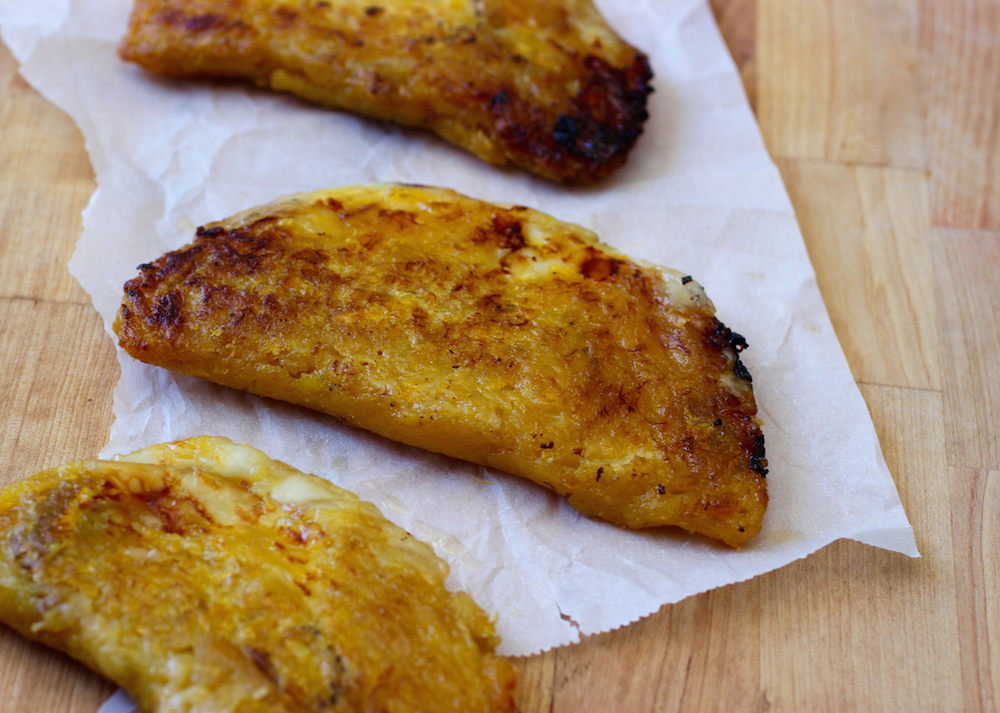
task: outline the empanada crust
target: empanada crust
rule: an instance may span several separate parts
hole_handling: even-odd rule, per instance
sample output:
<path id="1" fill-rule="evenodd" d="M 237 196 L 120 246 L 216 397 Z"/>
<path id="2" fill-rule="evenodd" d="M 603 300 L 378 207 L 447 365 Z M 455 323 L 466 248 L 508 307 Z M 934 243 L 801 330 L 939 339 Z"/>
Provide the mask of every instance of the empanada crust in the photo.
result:
<path id="1" fill-rule="evenodd" d="M 383 518 L 374 506 L 323 480 L 271 460 L 259 451 L 219 438 L 203 437 L 149 448 L 116 461 L 84 460 L 49 470 L 0 491 L 0 620 L 29 637 L 66 652 L 127 689 L 144 713 L 252 713 L 513 711 L 514 674 L 508 662 L 492 655 L 497 641 L 489 619 L 465 593 L 449 593 L 443 584 L 449 568 L 429 548 Z"/>
<path id="2" fill-rule="evenodd" d="M 747 343 L 715 319 L 713 307 L 698 284 L 682 274 L 635 261 L 598 242 L 593 233 L 522 206 L 497 206 L 442 189 L 374 184 L 294 196 L 199 229 L 196 242 L 141 267 L 141 276 L 129 281 L 115 326 L 122 347 L 139 360 L 239 389 L 312 408 L 386 437 L 526 477 L 563 495 L 580 511 L 631 528 L 674 525 L 740 546 L 759 531 L 766 504 L 764 447 L 749 374 L 737 354 Z"/>
<path id="3" fill-rule="evenodd" d="M 137 0 L 119 54 L 157 74 L 190 79 L 239 79 L 296 95 L 309 101 L 377 119 L 429 129 L 492 164 L 513 164 L 550 179 L 570 183 L 594 183 L 622 165 L 642 131 L 652 75 L 647 57 L 618 37 L 588 0 L 418 0 Z"/>

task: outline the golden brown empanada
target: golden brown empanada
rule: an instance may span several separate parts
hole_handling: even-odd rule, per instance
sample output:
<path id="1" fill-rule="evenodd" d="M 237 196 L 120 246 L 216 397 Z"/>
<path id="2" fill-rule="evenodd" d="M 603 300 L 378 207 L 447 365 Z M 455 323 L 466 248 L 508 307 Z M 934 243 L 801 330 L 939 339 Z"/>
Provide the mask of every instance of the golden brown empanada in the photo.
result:
<path id="1" fill-rule="evenodd" d="M 258 394 L 313 408 L 392 439 L 527 477 L 565 496 L 579 511 L 635 529 L 673 524 L 739 546 L 759 531 L 766 504 L 764 440 L 758 424 L 750 376 L 737 355 L 747 342 L 720 323 L 700 286 L 684 275 L 633 260 L 602 244 L 589 231 L 521 206 L 502 207 L 436 188 L 377 185 L 323 191 L 290 197 L 199 229 L 196 242 L 142 266 L 140 276 L 128 282 L 115 326 L 122 347 L 139 360 Z"/>
<path id="2" fill-rule="evenodd" d="M 490 622 L 468 595 L 446 591 L 447 565 L 426 545 L 384 519 L 374 506 L 323 480 L 267 458 L 262 452 L 218 438 L 196 438 L 146 449 L 114 461 L 83 460 L 46 471 L 0 491 L 0 620 L 30 638 L 60 649 L 127 689 L 144 713 L 314 713 L 320 711 L 361 713 L 513 711 L 514 674 L 508 662 L 492 655 L 497 640 Z"/>
<path id="3" fill-rule="evenodd" d="M 621 166 L 642 131 L 651 74 L 647 58 L 616 35 L 588 0 L 169 0 L 137 0 L 119 55 L 157 73 L 173 77 L 241 79 L 313 102 L 408 126 L 424 127 L 495 165 L 513 164 L 550 179 L 573 183 L 593 183 Z"/>

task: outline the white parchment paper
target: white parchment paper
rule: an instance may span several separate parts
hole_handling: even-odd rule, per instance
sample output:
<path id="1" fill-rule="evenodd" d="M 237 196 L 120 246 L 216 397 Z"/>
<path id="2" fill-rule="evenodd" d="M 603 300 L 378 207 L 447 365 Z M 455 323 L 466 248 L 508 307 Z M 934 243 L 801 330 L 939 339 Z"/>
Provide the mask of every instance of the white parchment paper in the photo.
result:
<path id="1" fill-rule="evenodd" d="M 298 468 L 321 475 L 373 502 L 391 519 L 433 545 L 451 564 L 450 586 L 468 590 L 486 610 L 497 614 L 502 654 L 526 655 L 628 624 L 670 602 L 780 567 L 843 537 L 917 556 L 916 544 L 866 409 L 832 329 L 786 192 L 762 142 L 736 71 L 704 0 L 597 1 L 604 15 L 622 35 L 649 54 L 655 75 L 649 122 L 626 167 L 597 188 L 568 189 L 516 172 L 491 167 L 430 135 L 371 122 L 254 89 L 166 81 L 119 60 L 115 53 L 130 8 L 128 0 L 0 0 L 0 28 L 27 81 L 70 114 L 82 129 L 99 185 L 84 215 L 84 232 L 70 266 L 110 328 L 125 283 L 139 265 L 190 241 L 196 226 L 293 192 L 375 181 L 402 181 L 451 187 L 481 199 L 524 204 L 587 227 L 626 253 L 690 273 L 704 285 L 723 321 L 750 341 L 742 359 L 751 371 L 767 441 L 770 503 L 762 533 L 739 552 L 678 532 L 630 532 L 580 516 L 561 499 L 530 483 L 344 427 L 330 418 L 140 364 L 119 351 L 122 376 L 115 392 L 115 422 L 103 457 L 198 434 L 222 435 L 248 443 Z"/>

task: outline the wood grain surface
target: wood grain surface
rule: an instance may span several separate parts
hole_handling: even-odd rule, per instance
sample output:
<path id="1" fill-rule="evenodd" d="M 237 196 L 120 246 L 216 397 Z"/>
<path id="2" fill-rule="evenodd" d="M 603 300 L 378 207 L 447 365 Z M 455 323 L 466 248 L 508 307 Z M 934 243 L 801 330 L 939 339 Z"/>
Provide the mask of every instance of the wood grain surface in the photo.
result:
<path id="1" fill-rule="evenodd" d="M 1000 4 L 997 0 L 712 0 L 713 9 L 738 66 L 769 149 L 785 179 L 832 320 L 870 411 L 923 555 L 918 561 L 844 540 L 778 571 L 683 601 L 622 629 L 515 663 L 521 674 L 519 701 L 524 713 L 703 711 L 997 711 L 1000 703 Z M 80 214 L 95 186 L 81 136 L 70 120 L 20 79 L 10 53 L 0 49 L 0 484 L 17 480 L 46 467 L 96 453 L 106 442 L 117 370 L 113 347 L 86 295 L 65 267 L 80 232 Z M 75 663 L 0 628 L 0 711 L 93 713 L 114 688 Z"/>

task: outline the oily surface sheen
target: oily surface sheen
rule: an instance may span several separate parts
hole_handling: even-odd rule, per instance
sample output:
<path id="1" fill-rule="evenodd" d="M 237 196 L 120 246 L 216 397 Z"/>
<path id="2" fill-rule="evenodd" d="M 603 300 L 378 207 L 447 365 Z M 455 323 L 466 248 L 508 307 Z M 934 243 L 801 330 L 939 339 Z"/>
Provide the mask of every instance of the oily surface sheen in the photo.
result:
<path id="1" fill-rule="evenodd" d="M 512 711 L 513 673 L 507 661 L 492 656 L 496 641 L 490 621 L 466 594 L 451 594 L 443 587 L 448 567 L 425 545 L 384 519 L 373 506 L 320 479 L 269 460 L 259 451 L 218 438 L 200 438 L 146 449 L 117 462 L 86 460 L 49 470 L 0 491 L 0 619 L 25 635 L 67 652 L 128 690 L 144 713 L 194 711 L 206 713 L 341 712 Z"/>
<path id="2" fill-rule="evenodd" d="M 549 179 L 575 183 L 592 183 L 621 166 L 643 129 L 651 73 L 646 56 L 618 37 L 588 0 L 314 0 L 136 0 L 128 31 L 120 47 L 121 56 L 159 74 L 185 78 L 228 78 L 245 80 L 331 107 L 409 126 L 426 127 L 492 164 L 515 164 Z"/>
<path id="3" fill-rule="evenodd" d="M 749 376 L 736 354 L 746 343 L 720 323 L 700 287 L 686 276 L 635 262 L 600 244 L 590 232 L 521 206 L 504 208 L 440 189 L 375 185 L 298 195 L 199 229 L 195 243 L 142 266 L 140 276 L 128 282 L 115 327 L 122 346 L 137 359 L 236 388 L 317 409 L 390 438 L 529 478 L 564 495 L 577 510 L 632 528 L 675 525 L 739 546 L 759 530 L 766 503 L 764 450 Z"/>

